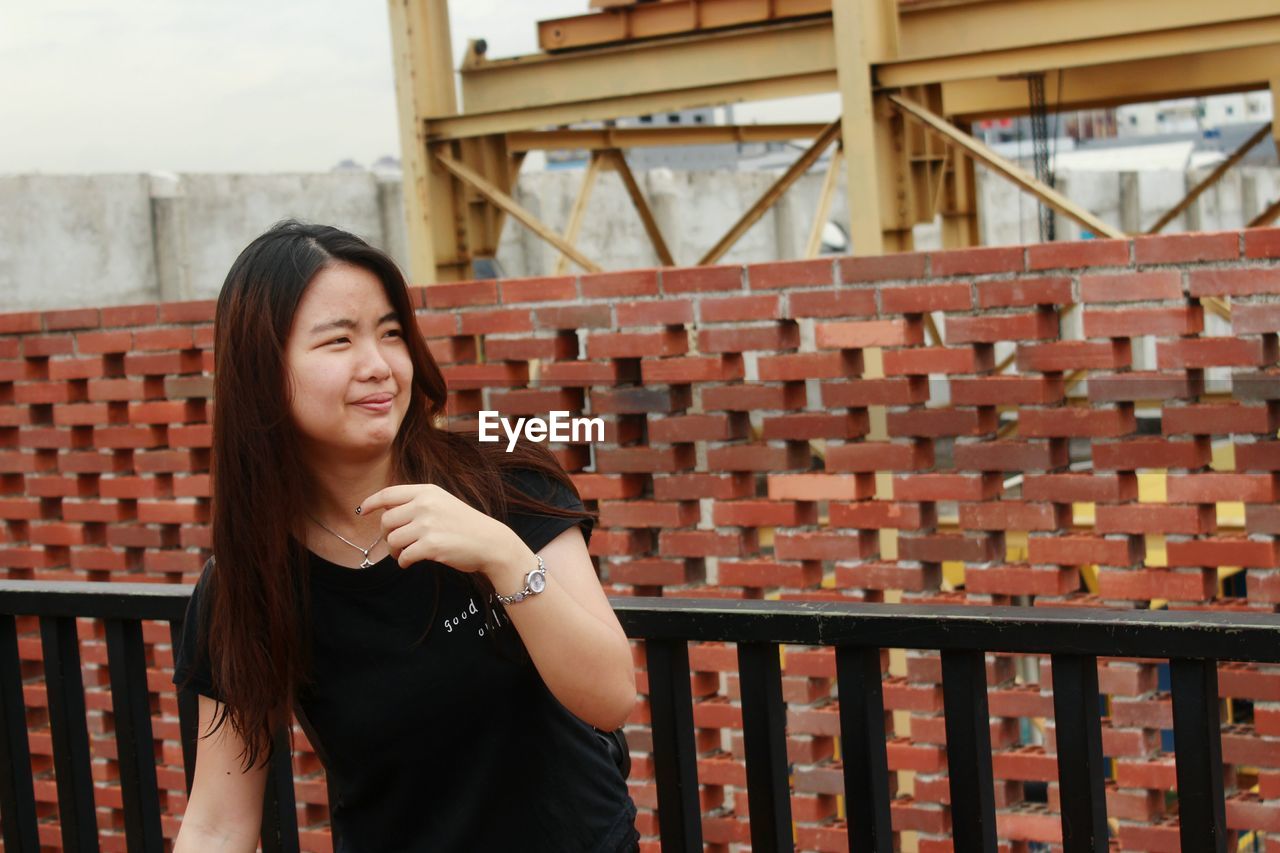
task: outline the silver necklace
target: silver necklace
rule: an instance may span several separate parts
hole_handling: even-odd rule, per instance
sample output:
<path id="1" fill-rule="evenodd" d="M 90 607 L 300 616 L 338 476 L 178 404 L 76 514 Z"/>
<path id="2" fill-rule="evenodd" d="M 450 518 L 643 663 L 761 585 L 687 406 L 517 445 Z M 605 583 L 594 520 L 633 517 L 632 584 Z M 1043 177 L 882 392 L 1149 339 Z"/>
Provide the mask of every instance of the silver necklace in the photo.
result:
<path id="1" fill-rule="evenodd" d="M 370 568 L 373 564 L 369 558 L 369 553 L 382 539 L 384 535 L 380 533 L 377 539 L 367 548 L 362 548 L 328 527 L 313 516 L 307 513 L 309 518 L 323 529 L 363 554 L 363 559 L 359 567 L 362 569 Z"/>

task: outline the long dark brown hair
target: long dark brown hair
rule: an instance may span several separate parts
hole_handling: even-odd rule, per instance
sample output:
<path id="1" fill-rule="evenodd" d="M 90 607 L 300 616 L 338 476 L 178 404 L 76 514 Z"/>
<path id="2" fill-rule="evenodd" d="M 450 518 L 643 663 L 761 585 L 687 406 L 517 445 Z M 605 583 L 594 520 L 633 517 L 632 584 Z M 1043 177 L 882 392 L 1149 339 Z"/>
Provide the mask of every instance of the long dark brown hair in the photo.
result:
<path id="1" fill-rule="evenodd" d="M 578 493 L 555 457 L 543 444 L 521 441 L 508 453 L 504 442 L 480 442 L 475 432 L 455 432 L 442 427 L 447 398 L 446 382 L 419 329 L 405 278 L 391 258 L 355 235 L 333 227 L 284 220 L 250 243 L 230 268 L 216 304 L 212 487 L 213 561 L 201 610 L 200 654 L 208 654 L 213 684 L 224 704 L 209 734 L 228 720 L 245 743 L 245 768 L 269 760 L 274 750 L 271 734 L 288 722 L 300 688 L 307 682 L 310 668 L 310 589 L 302 510 L 314 486 L 290 413 L 290 392 L 283 352 L 303 290 L 321 269 L 339 261 L 366 269 L 379 278 L 398 317 L 414 370 L 409 406 L 393 445 L 393 476 L 406 483 L 434 483 L 480 511 L 505 522 L 512 510 L 576 518 L 594 518 L 593 513 L 569 510 L 527 497 L 503 475 L 512 469 L 532 469 Z M 487 621 L 492 585 L 482 573 L 467 573 L 485 605 Z"/>

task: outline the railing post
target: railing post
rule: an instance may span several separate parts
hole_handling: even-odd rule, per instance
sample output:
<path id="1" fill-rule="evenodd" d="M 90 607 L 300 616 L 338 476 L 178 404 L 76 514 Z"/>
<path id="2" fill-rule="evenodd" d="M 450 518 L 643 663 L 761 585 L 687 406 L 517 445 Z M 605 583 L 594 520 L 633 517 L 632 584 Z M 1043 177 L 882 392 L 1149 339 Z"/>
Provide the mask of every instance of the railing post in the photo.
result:
<path id="1" fill-rule="evenodd" d="M 1216 660 L 1176 659 L 1170 660 L 1174 726 L 1176 772 L 1181 845 L 1183 850 L 1225 853 L 1228 833 L 1226 828 L 1217 671 Z"/>
<path id="2" fill-rule="evenodd" d="M 644 640 L 647 663 L 655 777 L 657 788 L 661 849 L 666 853 L 702 850 L 701 816 L 692 713 L 692 698 L 687 640 Z"/>
<path id="3" fill-rule="evenodd" d="M 46 688 L 58 799 L 59 821 L 63 848 L 68 851 L 99 851 L 92 770 L 76 618 L 43 616 L 40 621 Z"/>
<path id="4" fill-rule="evenodd" d="M 738 654 L 752 848 L 787 853 L 794 849 L 790 803 L 789 768 L 786 749 L 785 719 L 786 709 L 782 695 L 779 645 L 772 643 L 743 642 L 738 644 Z"/>
<path id="5" fill-rule="evenodd" d="M 878 648 L 841 646 L 836 649 L 841 741 L 849 849 L 869 853 L 892 853 L 893 836 L 891 822 L 889 781 L 880 656 Z"/>
<path id="6" fill-rule="evenodd" d="M 37 824 L 31 761 L 15 617 L 6 613 L 0 615 L 0 819 L 5 849 L 15 851 L 38 851 L 40 847 Z"/>
<path id="7" fill-rule="evenodd" d="M 270 761 L 267 783 L 264 790 L 264 802 L 261 835 L 263 853 L 297 853 L 300 849 L 297 818 L 297 807 L 291 757 L 291 746 L 288 728 L 282 727 L 273 735 L 274 753 Z"/>
<path id="8" fill-rule="evenodd" d="M 955 849 L 967 853 L 996 853 L 996 828 L 989 717 L 984 652 L 945 650 L 941 653 L 952 831 Z"/>
<path id="9" fill-rule="evenodd" d="M 1052 656 L 1052 683 L 1064 853 L 1108 853 L 1108 842 L 1097 668 L 1097 659 L 1091 656 L 1062 654 Z"/>
<path id="10" fill-rule="evenodd" d="M 116 731 L 118 761 L 122 793 L 127 849 L 131 853 L 163 849 L 149 691 L 146 675 L 146 661 L 140 621 L 136 619 L 105 619 L 112 700 Z"/>

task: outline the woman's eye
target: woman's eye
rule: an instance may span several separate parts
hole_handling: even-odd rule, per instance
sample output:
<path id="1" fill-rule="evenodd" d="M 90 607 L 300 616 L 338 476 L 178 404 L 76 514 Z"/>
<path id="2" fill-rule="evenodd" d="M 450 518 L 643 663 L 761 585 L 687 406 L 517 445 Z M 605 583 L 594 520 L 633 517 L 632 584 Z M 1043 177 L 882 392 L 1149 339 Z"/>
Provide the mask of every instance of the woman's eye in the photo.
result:
<path id="1" fill-rule="evenodd" d="M 345 343 L 349 342 L 349 338 L 344 336 L 330 340 L 327 344 L 334 344 Z"/>
<path id="2" fill-rule="evenodd" d="M 394 337 L 401 337 L 401 330 L 397 328 L 389 329 L 386 333 L 386 335 Z"/>

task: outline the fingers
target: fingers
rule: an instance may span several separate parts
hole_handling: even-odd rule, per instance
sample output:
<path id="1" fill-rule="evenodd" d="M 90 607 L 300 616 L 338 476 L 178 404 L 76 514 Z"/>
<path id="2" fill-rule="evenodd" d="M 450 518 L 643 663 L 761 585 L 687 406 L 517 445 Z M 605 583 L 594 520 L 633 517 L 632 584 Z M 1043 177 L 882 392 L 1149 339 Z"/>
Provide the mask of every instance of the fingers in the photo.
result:
<path id="1" fill-rule="evenodd" d="M 366 498 L 357 508 L 357 514 L 363 514 L 380 509 L 397 506 L 410 501 L 426 487 L 422 485 L 411 484 L 392 486 L 382 489 Z"/>

